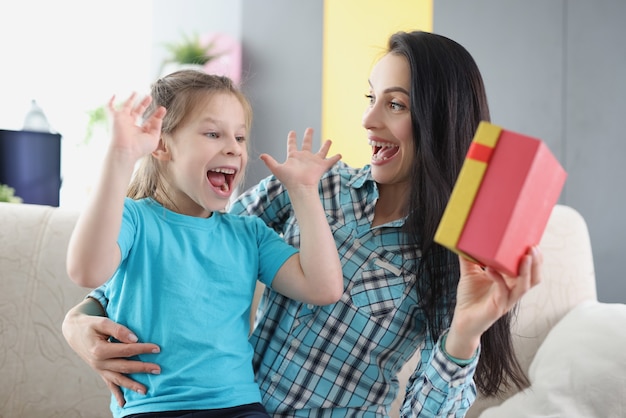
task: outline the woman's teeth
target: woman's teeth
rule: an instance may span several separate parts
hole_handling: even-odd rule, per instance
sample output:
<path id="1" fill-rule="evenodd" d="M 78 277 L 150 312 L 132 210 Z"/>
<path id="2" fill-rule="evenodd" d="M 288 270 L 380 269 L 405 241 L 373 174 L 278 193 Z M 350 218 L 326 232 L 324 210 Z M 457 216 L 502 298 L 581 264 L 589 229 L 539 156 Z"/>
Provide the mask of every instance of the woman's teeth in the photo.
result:
<path id="1" fill-rule="evenodd" d="M 369 143 L 373 148 L 373 153 L 372 158 L 378 161 L 382 161 L 390 158 L 396 154 L 399 148 L 399 146 L 385 142 L 369 141 Z"/>

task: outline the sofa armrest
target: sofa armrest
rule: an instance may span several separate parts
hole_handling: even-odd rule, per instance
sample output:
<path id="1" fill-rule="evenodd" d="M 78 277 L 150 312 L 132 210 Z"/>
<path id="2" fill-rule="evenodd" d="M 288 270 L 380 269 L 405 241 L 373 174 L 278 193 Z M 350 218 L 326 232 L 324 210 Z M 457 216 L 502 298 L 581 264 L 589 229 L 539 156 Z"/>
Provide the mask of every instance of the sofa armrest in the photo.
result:
<path id="1" fill-rule="evenodd" d="M 67 310 L 84 298 L 88 291 L 73 284 L 66 274 L 65 261 L 68 241 L 78 215 L 76 211 L 40 205 L 0 203 L 0 265 L 2 288 L 0 295 L 0 368 L 2 375 L 0 382 L 0 415 L 8 417 L 29 417 L 58 416 L 71 417 L 110 418 L 111 414 L 108 407 L 110 394 L 105 384 L 70 348 L 62 336 L 61 325 Z"/>

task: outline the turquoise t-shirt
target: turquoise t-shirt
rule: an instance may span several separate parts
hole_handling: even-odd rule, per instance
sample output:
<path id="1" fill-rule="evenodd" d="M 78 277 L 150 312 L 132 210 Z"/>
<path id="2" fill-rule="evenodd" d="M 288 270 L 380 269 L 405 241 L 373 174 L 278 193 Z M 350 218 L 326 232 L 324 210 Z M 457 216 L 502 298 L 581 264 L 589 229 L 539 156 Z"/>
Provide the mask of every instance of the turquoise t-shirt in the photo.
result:
<path id="1" fill-rule="evenodd" d="M 105 294 L 108 299 L 107 314 L 111 319 L 127 326 L 136 333 L 140 340 L 160 344 L 161 354 L 140 355 L 139 360 L 158 363 L 162 370 L 160 375 L 138 374 L 130 376 L 148 387 L 146 396 L 124 389 L 126 405 L 121 409 L 112 397 L 111 409 L 115 417 L 122 417 L 128 414 L 161 411 L 223 408 L 262 401 L 252 367 L 253 348 L 248 341 L 250 307 L 257 279 L 270 287 L 276 273 L 286 260 L 297 251 L 258 218 L 214 212 L 210 218 L 196 218 L 169 211 L 152 199 L 134 200 L 127 198 L 118 242 L 122 253 L 122 261 L 116 273 L 105 285 Z"/>

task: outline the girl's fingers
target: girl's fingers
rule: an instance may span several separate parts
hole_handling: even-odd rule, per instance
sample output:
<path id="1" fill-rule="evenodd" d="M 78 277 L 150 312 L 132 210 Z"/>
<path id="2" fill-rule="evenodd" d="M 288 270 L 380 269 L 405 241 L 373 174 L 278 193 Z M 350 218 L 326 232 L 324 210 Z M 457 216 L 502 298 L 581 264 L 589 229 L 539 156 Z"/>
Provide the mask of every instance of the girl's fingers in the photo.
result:
<path id="1" fill-rule="evenodd" d="M 339 154 L 337 154 L 331 157 L 327 158 L 328 153 L 331 147 L 332 141 L 326 139 L 322 144 L 319 150 L 316 154 L 319 158 L 326 159 L 329 163 L 329 167 L 333 165 L 343 157 Z M 306 128 L 304 135 L 301 150 L 311 152 L 313 140 L 313 135 L 314 131 L 313 128 Z M 295 131 L 288 131 L 287 152 L 288 156 L 292 152 L 298 151 L 297 139 L 297 135 Z"/>
<path id="2" fill-rule="evenodd" d="M 148 95 L 142 98 L 142 99 L 139 103 L 135 104 L 137 93 L 133 92 L 122 104 L 119 109 L 120 112 L 130 114 L 131 116 L 138 117 L 144 114 L 145 111 L 148 107 L 152 101 L 152 97 Z M 108 107 L 112 112 L 116 111 L 115 106 L 114 100 L 116 99 L 114 94 L 109 101 Z"/>
<path id="3" fill-rule="evenodd" d="M 326 160 L 328 163 L 328 167 L 330 168 L 340 160 L 341 160 L 342 156 L 341 154 L 337 154 L 333 156 L 326 158 Z"/>
<path id="4" fill-rule="evenodd" d="M 332 141 L 330 140 L 326 140 L 322 145 L 320 148 L 320 149 L 317 154 L 321 157 L 324 158 L 326 158 L 329 150 L 332 144 Z"/>
<path id="5" fill-rule="evenodd" d="M 122 110 L 125 112 L 130 112 L 132 108 L 136 96 L 136 92 L 132 92 L 130 95 L 122 105 Z"/>
<path id="6" fill-rule="evenodd" d="M 110 99 L 108 103 L 108 107 L 109 111 L 113 112 L 114 111 L 114 107 L 115 95 L 113 95 Z"/>
<path id="7" fill-rule="evenodd" d="M 306 128 L 303 139 L 302 150 L 306 150 L 310 151 L 312 148 L 313 133 L 313 129 L 311 128 Z"/>
<path id="8" fill-rule="evenodd" d="M 140 116 L 144 114 L 145 111 L 148 107 L 152 100 L 151 96 L 147 95 L 141 101 L 133 110 L 133 112 L 136 116 Z"/>
<path id="9" fill-rule="evenodd" d="M 279 164 L 273 157 L 268 154 L 262 153 L 259 157 L 266 165 L 271 172 L 275 174 L 275 171 L 279 165 Z"/>
<path id="10" fill-rule="evenodd" d="M 289 131 L 287 141 L 287 154 L 288 154 L 295 149 L 297 149 L 297 139 L 296 132 L 294 131 Z"/>

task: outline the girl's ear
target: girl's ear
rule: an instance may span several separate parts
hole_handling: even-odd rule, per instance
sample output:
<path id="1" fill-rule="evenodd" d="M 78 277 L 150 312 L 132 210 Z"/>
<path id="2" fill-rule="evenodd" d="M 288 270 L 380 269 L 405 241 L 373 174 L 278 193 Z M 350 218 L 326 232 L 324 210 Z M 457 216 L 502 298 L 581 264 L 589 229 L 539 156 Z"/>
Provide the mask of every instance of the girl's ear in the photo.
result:
<path id="1" fill-rule="evenodd" d="M 165 142 L 162 136 L 159 141 L 159 143 L 156 149 L 152 152 L 152 156 L 158 160 L 163 161 L 167 161 L 171 159 L 171 154 L 169 150 L 165 144 Z"/>

